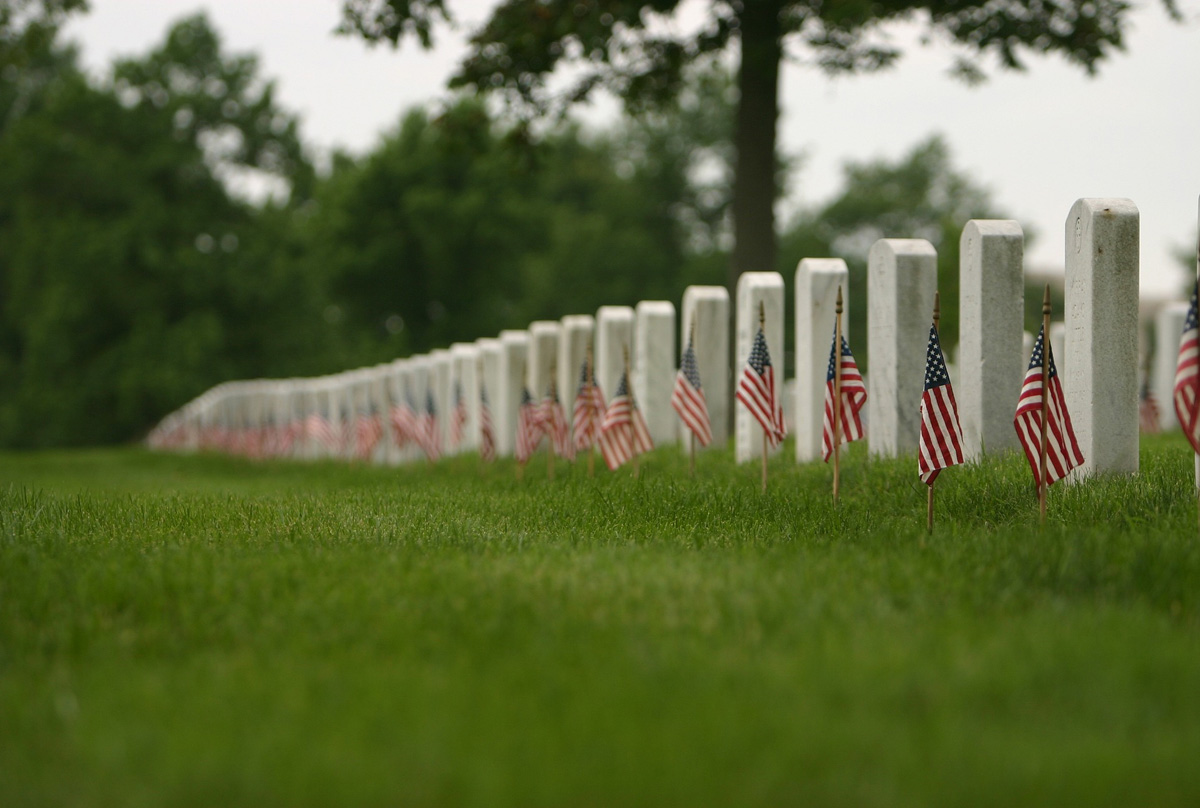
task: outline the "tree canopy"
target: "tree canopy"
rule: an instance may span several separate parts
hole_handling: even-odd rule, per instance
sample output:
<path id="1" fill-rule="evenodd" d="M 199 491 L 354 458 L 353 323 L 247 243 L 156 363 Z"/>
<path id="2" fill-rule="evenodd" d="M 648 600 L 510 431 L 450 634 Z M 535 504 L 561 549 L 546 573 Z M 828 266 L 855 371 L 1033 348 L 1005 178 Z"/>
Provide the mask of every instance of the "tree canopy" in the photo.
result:
<path id="1" fill-rule="evenodd" d="M 1090 72 L 1122 44 L 1131 4 L 1125 0 L 905 0 L 828 2 L 816 0 L 711 0 L 699 25 L 685 31 L 677 18 L 682 0 L 501 0 L 485 23 L 470 38 L 471 49 L 450 84 L 503 93 L 536 113 L 582 101 L 599 86 L 610 89 L 636 110 L 674 96 L 683 85 L 688 65 L 737 44 L 739 98 L 733 131 L 737 158 L 732 202 L 734 241 L 730 280 L 743 270 L 773 267 L 776 253 L 774 205 L 778 192 L 776 150 L 779 66 L 786 48 L 799 49 L 818 67 L 830 73 L 875 70 L 892 65 L 902 53 L 884 34 L 890 22 L 917 21 L 928 39 L 938 38 L 954 45 L 953 71 L 972 81 L 983 77 L 989 62 L 1003 68 L 1022 70 L 1031 54 L 1056 54 Z M 444 0 L 344 0 L 341 30 L 396 45 L 409 38 L 429 47 L 439 24 L 453 20 L 451 5 Z M 1175 0 L 1162 0 L 1169 13 L 1178 17 Z"/>

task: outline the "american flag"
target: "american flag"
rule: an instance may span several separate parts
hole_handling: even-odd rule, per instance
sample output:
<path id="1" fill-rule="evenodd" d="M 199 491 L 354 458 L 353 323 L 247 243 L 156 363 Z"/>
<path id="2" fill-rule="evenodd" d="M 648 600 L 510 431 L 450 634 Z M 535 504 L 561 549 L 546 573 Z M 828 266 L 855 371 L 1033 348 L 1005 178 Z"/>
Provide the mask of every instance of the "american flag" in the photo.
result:
<path id="1" fill-rule="evenodd" d="M 956 403 L 940 344 L 936 327 L 931 326 L 927 350 L 924 391 L 920 404 L 921 426 L 919 445 L 919 469 L 921 479 L 929 485 L 933 484 L 940 471 L 945 468 L 963 463 L 962 438 Z"/>
<path id="2" fill-rule="evenodd" d="M 685 426 L 690 429 L 702 446 L 708 446 L 712 440 L 711 424 L 695 356 L 693 340 L 690 336 L 682 357 L 672 393 L 671 403 Z"/>
<path id="3" fill-rule="evenodd" d="M 356 434 L 356 426 L 355 419 L 352 419 L 349 412 L 343 411 L 339 411 L 339 422 L 340 426 L 337 451 L 344 454 L 348 449 L 353 448 Z"/>
<path id="4" fill-rule="evenodd" d="M 549 385 L 546 395 L 543 400 L 541 418 L 544 431 L 549 435 L 555 455 L 569 459 L 574 459 L 574 447 L 571 437 L 570 429 L 567 423 L 564 409 L 559 400 L 553 379 Z"/>
<path id="5" fill-rule="evenodd" d="M 518 417 L 515 446 L 515 456 L 519 463 L 524 464 L 532 457 L 543 435 L 543 428 L 540 407 L 534 401 L 527 387 L 522 389 L 522 399 L 518 412 Z"/>
<path id="6" fill-rule="evenodd" d="M 411 400 L 407 398 L 399 404 L 392 407 L 390 411 L 390 417 L 393 439 L 397 447 L 403 448 L 410 440 L 418 444 L 418 418 Z"/>
<path id="7" fill-rule="evenodd" d="M 441 441 L 436 408 L 432 391 L 427 391 L 425 411 L 418 416 L 417 429 L 417 440 L 429 461 L 434 462 L 440 458 L 441 450 Z"/>
<path id="8" fill-rule="evenodd" d="M 1044 325 L 1034 342 L 1034 347 L 1019 399 L 1014 421 L 1014 425 L 1034 475 L 1035 483 L 1041 485 L 1040 465 L 1043 364 L 1048 358 L 1047 399 L 1047 485 L 1052 484 L 1085 461 L 1074 434 L 1061 383 L 1054 362 L 1051 347 L 1046 344 Z"/>
<path id="9" fill-rule="evenodd" d="M 599 443 L 602 455 L 610 470 L 615 470 L 636 455 L 649 451 L 654 447 L 646 423 L 636 404 L 628 385 L 627 375 L 623 372 L 614 398 L 608 405 L 600 432 Z"/>
<path id="10" fill-rule="evenodd" d="M 1200 454 L 1200 346 L 1200 329 L 1198 325 L 1197 303 L 1200 281 L 1194 288 L 1184 326 L 1178 356 L 1174 388 L 1174 399 L 1177 418 L 1184 433 L 1196 452 Z"/>
<path id="11" fill-rule="evenodd" d="M 356 454 L 359 459 L 365 460 L 369 458 L 372 451 L 382 436 L 383 430 L 381 417 L 373 411 L 359 415 L 356 420 L 355 431 Z"/>
<path id="12" fill-rule="evenodd" d="M 575 450 L 582 451 L 587 450 L 597 442 L 605 412 L 605 405 L 600 387 L 595 382 L 591 362 L 585 358 L 581 368 L 579 384 L 573 407 L 573 441 Z"/>
<path id="13" fill-rule="evenodd" d="M 774 374 L 763 330 L 760 325 L 754 340 L 750 355 L 739 380 L 736 396 L 758 421 L 762 427 L 771 447 L 778 446 L 787 434 L 780 398 L 777 394 Z"/>
<path id="14" fill-rule="evenodd" d="M 306 417 L 304 432 L 307 438 L 317 441 L 330 450 L 335 450 L 339 444 L 339 436 L 329 420 L 320 414 L 315 412 Z"/>
<path id="15" fill-rule="evenodd" d="M 297 419 L 294 419 L 281 429 L 281 435 L 278 449 L 281 456 L 289 454 L 292 450 L 298 437 L 302 435 L 303 431 L 303 423 Z"/>
<path id="16" fill-rule="evenodd" d="M 1161 432 L 1160 419 L 1160 412 L 1156 396 L 1152 393 L 1148 381 L 1142 384 L 1139 406 L 1139 423 L 1140 431 L 1149 434 L 1155 434 Z"/>
<path id="17" fill-rule="evenodd" d="M 841 393 L 839 423 L 839 445 L 860 439 L 863 435 L 860 412 L 867 399 L 867 390 L 844 335 L 841 340 L 840 360 L 841 364 Z M 835 336 L 831 343 L 831 348 L 824 402 L 823 441 L 823 458 L 827 463 L 832 455 L 834 447 L 834 406 L 838 353 Z"/>
<path id="18" fill-rule="evenodd" d="M 462 391 L 461 381 L 456 380 L 454 389 L 455 403 L 451 425 L 451 445 L 456 448 L 460 445 L 464 436 L 464 429 L 468 415 L 466 403 Z"/>
<path id="19" fill-rule="evenodd" d="M 485 385 L 480 381 L 480 454 L 485 461 L 494 461 L 496 453 L 495 449 L 496 441 L 495 431 Z"/>

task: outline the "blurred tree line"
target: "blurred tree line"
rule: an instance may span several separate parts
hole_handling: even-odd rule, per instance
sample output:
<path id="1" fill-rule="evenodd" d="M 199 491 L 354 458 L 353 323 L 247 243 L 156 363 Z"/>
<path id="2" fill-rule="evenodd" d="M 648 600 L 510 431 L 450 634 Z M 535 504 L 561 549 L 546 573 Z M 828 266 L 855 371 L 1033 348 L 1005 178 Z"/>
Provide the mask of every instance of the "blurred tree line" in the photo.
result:
<path id="1" fill-rule="evenodd" d="M 540 319 L 646 299 L 679 300 L 685 285 L 725 283 L 730 243 L 732 80 L 716 63 L 698 66 L 675 102 L 597 133 L 566 121 L 536 129 L 506 119 L 472 96 L 451 97 L 441 108 L 412 110 L 365 156 L 335 155 L 318 171 L 295 116 L 279 105 L 254 56 L 224 53 L 218 35 L 202 15 L 180 21 L 149 54 L 118 62 L 104 81 L 88 79 L 56 32 L 64 14 L 83 4 L 70 0 L 0 0 L 0 445 L 21 448 L 136 439 L 162 415 L 223 380 L 260 376 L 319 375 L 490 335 Z M 789 280 L 801 256 L 842 256 L 850 263 L 856 300 L 865 303 L 865 257 L 871 242 L 882 237 L 927 237 L 938 247 L 946 334 L 956 334 L 958 235 L 967 218 L 998 215 L 987 194 L 955 170 L 945 143 L 932 137 L 898 160 L 847 165 L 843 190 L 823 205 L 798 212 L 782 231 L 779 269 Z M 855 305 L 851 328 L 865 364 L 865 305 Z"/>

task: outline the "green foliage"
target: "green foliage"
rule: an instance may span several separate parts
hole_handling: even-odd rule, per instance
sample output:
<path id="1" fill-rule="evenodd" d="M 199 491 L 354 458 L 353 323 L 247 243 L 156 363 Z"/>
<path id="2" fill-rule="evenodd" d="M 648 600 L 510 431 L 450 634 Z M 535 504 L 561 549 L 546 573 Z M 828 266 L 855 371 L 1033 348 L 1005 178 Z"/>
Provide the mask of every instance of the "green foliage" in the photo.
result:
<path id="1" fill-rule="evenodd" d="M 572 311 L 591 311 L 603 304 L 632 304 L 644 298 L 678 299 L 684 287 L 704 274 L 691 268 L 689 240 L 711 245 L 721 213 L 702 207 L 712 195 L 692 185 L 688 176 L 696 140 L 659 122 L 645 122 L 605 138 L 587 138 L 576 126 L 559 127 L 532 139 L 524 129 L 504 129 L 478 101 L 459 100 L 435 118 L 420 110 L 408 113 L 397 130 L 362 161 L 339 160 L 331 177 L 319 185 L 305 233 L 311 273 L 328 273 L 332 295 L 346 318 L 340 326 L 369 362 L 487 335 Z"/>
<path id="2" fill-rule="evenodd" d="M 140 802 L 176 805 L 973 805 L 1194 805 L 1199 794 L 1200 562 L 1190 450 L 1177 434 L 1144 442 L 1141 474 L 1051 488 L 1049 524 L 1042 530 L 1025 459 L 1010 456 L 947 471 L 937 480 L 938 529 L 924 533 L 925 496 L 912 459 L 870 461 L 857 443 L 845 459 L 841 507 L 830 503 L 828 467 L 775 460 L 768 494 L 760 495 L 756 467 L 736 466 L 726 450 L 701 454 L 696 481 L 686 479 L 687 459 L 668 447 L 647 458 L 640 481 L 623 472 L 588 479 L 579 465 L 548 482 L 536 464 L 518 484 L 510 461 L 477 473 L 475 457 L 460 457 L 434 468 L 386 469 L 151 456 L 130 450 L 0 457 L 0 802 L 7 806 Z"/>
<path id="3" fill-rule="evenodd" d="M 847 261 L 854 302 L 849 314 L 851 334 L 858 334 L 853 349 L 861 366 L 869 362 L 866 349 L 866 258 L 872 244 L 880 238 L 922 238 L 928 240 L 938 251 L 938 285 L 941 295 L 941 331 L 946 349 L 958 343 L 958 326 L 960 238 L 963 227 L 971 218 L 1007 218 L 994 207 L 989 193 L 953 167 L 950 149 L 937 135 L 916 146 L 893 164 L 885 160 L 847 164 L 844 168 L 845 186 L 839 194 L 823 206 L 800 213 L 781 237 L 781 272 L 794 273 L 797 258 L 827 256 L 840 257 Z"/>
<path id="4" fill-rule="evenodd" d="M 490 18 L 471 36 L 471 49 L 451 84 L 487 90 L 501 89 L 540 110 L 585 99 L 596 87 L 604 86 L 636 106 L 664 101 L 684 87 L 687 68 L 694 61 L 722 51 L 739 38 L 748 4 L 718 0 L 707 4 L 707 14 L 690 26 L 672 25 L 681 5 L 680 0 L 600 0 L 583 4 L 572 0 L 507 0 L 494 7 Z M 988 0 L 895 0 L 886 3 L 765 0 L 778 18 L 778 35 L 804 45 L 821 68 L 831 73 L 873 70 L 892 65 L 902 54 L 886 34 L 888 24 L 916 19 L 930 37 L 940 35 L 959 47 L 953 69 L 971 80 L 983 77 L 983 59 L 991 58 L 1004 68 L 1024 69 L 1027 54 L 1054 53 L 1092 73 L 1098 63 L 1123 45 L 1123 32 L 1131 6 L 1124 0 L 1070 0 L 1060 3 L 1020 0 L 999 3 Z M 371 42 L 399 43 L 411 36 L 428 48 L 436 25 L 454 19 L 444 0 L 343 0 L 342 32 L 358 34 Z M 566 90 L 551 89 L 551 78 L 570 68 L 572 78 Z M 1169 14 L 1178 17 L 1175 0 L 1163 0 Z M 685 36 L 672 32 L 695 29 Z"/>
<path id="5" fill-rule="evenodd" d="M 260 80 L 256 55 L 228 55 L 222 52 L 219 36 L 202 13 L 174 23 L 163 45 L 142 58 L 121 60 L 114 66 L 114 89 L 126 107 L 155 109 L 170 120 L 174 134 L 198 145 L 216 170 L 255 169 L 284 179 L 299 199 L 310 194 L 314 173 L 301 147 L 296 116 L 277 107 L 273 83 Z"/>
<path id="6" fill-rule="evenodd" d="M 27 446 L 105 442 L 134 438 L 166 413 L 217 382 L 241 376 L 313 371 L 321 367 L 321 333 L 312 329 L 315 286 L 286 261 L 291 221 L 278 211 L 256 211 L 230 197 L 203 149 L 205 125 L 180 129 L 180 112 L 190 102 L 175 94 L 161 104 L 144 97 L 131 100 L 123 91 L 89 86 L 65 56 L 56 62 L 61 68 L 40 98 L 0 132 L 0 445 Z M 236 64 L 244 82 L 235 93 L 263 116 L 274 118 L 262 105 L 266 96 L 241 93 L 254 82 L 249 62 L 214 57 L 215 37 L 201 18 L 184 21 L 167 39 L 176 45 L 185 40 L 201 44 L 196 63 L 175 48 L 170 60 L 157 51 L 144 65 L 127 61 L 119 71 L 127 75 L 172 74 L 179 83 L 200 82 L 210 68 L 229 78 L 219 65 Z M 225 156 L 265 167 L 266 146 Z M 255 127 L 262 116 L 244 121 Z"/>
<path id="7" fill-rule="evenodd" d="M 1120 50 L 1131 4 L 1125 0 L 891 0 L 882 3 L 865 0 L 714 0 L 706 4 L 689 4 L 686 23 L 680 0 L 503 0 L 470 39 L 470 48 L 450 86 L 500 93 L 527 114 L 540 115 L 586 100 L 599 86 L 614 92 L 632 111 L 660 105 L 680 94 L 691 66 L 737 46 L 739 98 L 733 120 L 738 159 L 733 202 L 734 241 L 729 286 L 743 270 L 767 268 L 777 262 L 774 204 L 779 192 L 775 169 L 779 66 L 786 52 L 798 49 L 828 74 L 873 71 L 890 66 L 903 54 L 887 33 L 896 22 L 917 23 L 924 41 L 949 41 L 955 48 L 953 72 L 969 81 L 981 81 L 987 61 L 1008 69 L 1023 69 L 1027 55 L 1056 54 L 1090 73 L 1115 50 Z M 429 48 L 436 23 L 453 21 L 445 0 L 344 0 L 341 31 L 396 45 L 411 36 Z M 1179 19 L 1175 0 L 1162 0 L 1170 16 Z"/>

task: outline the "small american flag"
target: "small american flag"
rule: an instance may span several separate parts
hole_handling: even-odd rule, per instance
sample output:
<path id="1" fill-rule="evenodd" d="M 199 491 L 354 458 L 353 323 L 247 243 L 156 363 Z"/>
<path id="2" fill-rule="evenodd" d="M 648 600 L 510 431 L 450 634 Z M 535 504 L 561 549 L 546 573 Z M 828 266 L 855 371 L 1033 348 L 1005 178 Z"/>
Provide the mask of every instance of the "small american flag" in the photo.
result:
<path id="1" fill-rule="evenodd" d="M 549 435 L 553 450 L 558 456 L 570 459 L 574 459 L 574 448 L 569 427 L 567 423 L 564 409 L 558 398 L 555 382 L 551 381 L 548 388 L 546 396 L 543 400 L 541 417 L 544 431 Z"/>
<path id="2" fill-rule="evenodd" d="M 1160 412 L 1157 400 L 1150 388 L 1148 382 L 1142 384 L 1139 406 L 1139 425 L 1141 433 L 1156 434 L 1161 431 L 1160 420 Z"/>
<path id="3" fill-rule="evenodd" d="M 451 424 L 451 445 L 456 448 L 461 445 L 464 434 L 464 429 L 468 416 L 467 407 L 463 395 L 461 381 L 456 380 L 454 389 L 455 403 Z"/>
<path id="4" fill-rule="evenodd" d="M 332 451 L 338 447 L 339 437 L 329 420 L 318 413 L 311 413 L 305 420 L 305 427 L 304 431 L 307 438 L 317 441 Z"/>
<path id="5" fill-rule="evenodd" d="M 942 469 L 963 463 L 962 439 L 956 403 L 940 344 L 936 327 L 931 326 L 929 341 L 927 349 L 924 392 L 920 403 L 921 427 L 919 443 L 919 470 L 921 479 L 931 486 Z"/>
<path id="6" fill-rule="evenodd" d="M 671 402 L 683 423 L 695 436 L 702 446 L 708 446 L 712 440 L 711 424 L 695 356 L 693 339 L 690 335 L 688 342 L 682 357 L 672 393 Z"/>
<path id="7" fill-rule="evenodd" d="M 1074 434 L 1061 383 L 1054 362 L 1051 347 L 1046 344 L 1044 325 L 1035 340 L 1032 355 L 1022 387 L 1014 420 L 1014 425 L 1037 484 L 1041 484 L 1040 466 L 1043 363 L 1048 361 L 1047 395 L 1047 474 L 1046 485 L 1052 484 L 1085 461 Z"/>
<path id="8" fill-rule="evenodd" d="M 602 426 L 599 441 L 601 452 L 610 470 L 615 470 L 636 455 L 646 452 L 654 447 L 645 421 L 637 406 L 628 385 L 627 375 L 622 372 L 615 397 L 608 405 Z"/>
<path id="9" fill-rule="evenodd" d="M 860 412 L 867 399 L 867 391 L 846 339 L 842 336 L 840 355 L 836 347 L 836 332 L 831 347 L 824 402 L 823 441 L 823 458 L 827 463 L 834 450 L 834 405 L 837 365 L 840 358 L 841 366 L 841 392 L 839 423 L 839 445 L 861 439 L 863 435 Z"/>
<path id="10" fill-rule="evenodd" d="M 419 444 L 430 462 L 435 462 L 440 458 L 441 450 L 441 441 L 437 413 L 432 391 L 427 391 L 425 411 L 418 418 L 417 432 Z"/>
<path id="11" fill-rule="evenodd" d="M 1198 325 L 1197 305 L 1200 282 L 1194 288 L 1184 326 L 1178 356 L 1174 388 L 1174 399 L 1176 414 L 1182 430 L 1196 452 L 1200 454 L 1200 344 L 1200 329 Z"/>
<path id="12" fill-rule="evenodd" d="M 739 380 L 736 396 L 761 425 L 771 447 L 778 446 L 787 434 L 780 399 L 777 394 L 774 373 L 763 330 L 761 324 L 754 339 L 750 355 Z"/>
<path id="13" fill-rule="evenodd" d="M 486 390 L 481 380 L 480 387 L 480 454 L 485 461 L 494 461 L 496 453 L 495 449 L 496 441 L 495 431 Z"/>
<path id="14" fill-rule="evenodd" d="M 378 414 L 372 411 L 358 416 L 355 429 L 356 447 L 356 454 L 359 459 L 365 460 L 369 458 L 371 453 L 381 437 L 383 431 L 381 419 Z"/>
<path id="15" fill-rule="evenodd" d="M 338 452 L 343 454 L 354 447 L 354 443 L 356 434 L 356 426 L 355 419 L 351 418 L 350 413 L 346 411 L 339 411 L 339 422 L 340 426 Z"/>
<path id="16" fill-rule="evenodd" d="M 581 368 L 579 384 L 573 407 L 573 443 L 576 451 L 585 451 L 595 444 L 599 438 L 600 429 L 605 413 L 605 405 L 600 387 L 595 383 L 591 363 L 585 358 Z"/>
<path id="17" fill-rule="evenodd" d="M 418 418 L 411 400 L 406 399 L 399 404 L 392 407 L 390 413 L 393 439 L 397 447 L 403 448 L 410 441 L 418 444 Z"/>
<path id="18" fill-rule="evenodd" d="M 515 446 L 515 456 L 519 463 L 524 464 L 532 457 L 543 435 L 543 428 L 540 407 L 534 401 L 527 387 L 522 389 L 522 399 L 518 412 L 518 417 Z"/>

